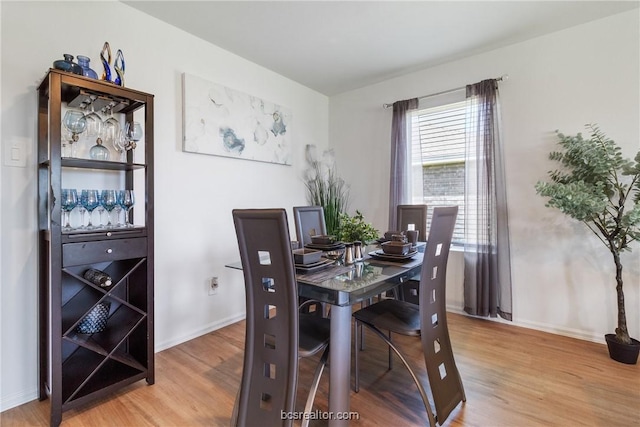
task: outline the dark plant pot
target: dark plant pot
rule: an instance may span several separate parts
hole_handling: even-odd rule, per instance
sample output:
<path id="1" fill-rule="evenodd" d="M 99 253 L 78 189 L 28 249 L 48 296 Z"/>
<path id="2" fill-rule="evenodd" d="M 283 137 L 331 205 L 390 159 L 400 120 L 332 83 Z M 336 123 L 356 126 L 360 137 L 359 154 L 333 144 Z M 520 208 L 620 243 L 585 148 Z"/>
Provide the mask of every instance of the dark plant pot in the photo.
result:
<path id="1" fill-rule="evenodd" d="M 617 341 L 615 334 L 606 334 L 605 336 L 610 356 L 613 360 L 627 364 L 636 364 L 640 350 L 640 341 L 631 338 L 632 342 L 631 344 L 624 344 Z"/>

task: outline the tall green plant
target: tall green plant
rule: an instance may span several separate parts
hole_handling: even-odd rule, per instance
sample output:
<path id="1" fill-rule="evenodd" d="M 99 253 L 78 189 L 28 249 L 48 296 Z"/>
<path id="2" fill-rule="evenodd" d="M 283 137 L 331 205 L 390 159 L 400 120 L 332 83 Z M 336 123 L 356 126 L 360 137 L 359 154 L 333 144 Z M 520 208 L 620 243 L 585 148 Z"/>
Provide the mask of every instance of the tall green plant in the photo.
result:
<path id="1" fill-rule="evenodd" d="M 620 257 L 621 252 L 631 250 L 630 244 L 635 241 L 640 241 L 640 150 L 636 155 L 633 161 L 623 158 L 621 150 L 613 140 L 609 139 L 594 125 L 587 125 L 592 137 L 584 139 L 580 133 L 575 136 L 567 136 L 558 132 L 559 144 L 563 150 L 550 153 L 549 158 L 560 163 L 560 169 L 548 172 L 551 182 L 538 182 L 535 187 L 538 194 L 549 198 L 546 205 L 558 209 L 573 218 L 584 223 L 602 242 L 609 250 L 612 255 L 616 271 L 616 284 L 618 315 L 616 338 L 620 343 L 631 344 L 627 327 L 623 288 L 622 265 Z"/>
<path id="2" fill-rule="evenodd" d="M 310 205 L 321 206 L 323 207 L 327 232 L 330 235 L 336 235 L 339 228 L 340 214 L 346 211 L 349 199 L 349 190 L 344 180 L 337 174 L 333 158 L 333 153 L 330 151 L 325 152 L 326 159 L 324 161 L 317 156 L 315 146 L 311 145 L 307 145 L 306 150 L 306 155 L 308 166 L 305 181 L 305 185 L 307 189 L 307 200 Z"/>

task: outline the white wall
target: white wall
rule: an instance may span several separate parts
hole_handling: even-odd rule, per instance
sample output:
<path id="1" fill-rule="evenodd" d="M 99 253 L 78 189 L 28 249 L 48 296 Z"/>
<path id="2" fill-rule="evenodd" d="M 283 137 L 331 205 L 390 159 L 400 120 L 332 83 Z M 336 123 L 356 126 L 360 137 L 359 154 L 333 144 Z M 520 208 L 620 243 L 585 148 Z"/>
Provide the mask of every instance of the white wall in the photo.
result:
<path id="1" fill-rule="evenodd" d="M 555 129 L 571 135 L 583 131 L 585 123 L 598 123 L 602 130 L 621 145 L 626 156 L 633 157 L 640 148 L 639 57 L 640 49 L 638 9 L 514 45 L 432 68 L 330 98 L 330 143 L 335 147 L 339 170 L 352 186 L 352 209 L 358 208 L 380 229 L 387 229 L 388 214 L 387 210 L 391 111 L 382 108 L 382 104 L 460 87 L 485 79 L 507 74 L 511 77 L 500 85 L 502 108 L 512 250 L 513 308 L 514 323 L 543 330 L 604 342 L 603 334 L 613 332 L 616 320 L 615 272 L 609 251 L 584 226 L 553 210 L 544 207 L 544 199 L 535 194 L 534 186 L 554 166 L 546 157 L 556 146 Z M 640 247 L 636 244 L 634 253 L 624 255 L 627 317 L 630 333 L 636 338 L 640 336 Z M 463 305 L 461 253 L 452 252 L 450 259 L 448 305 L 451 310 L 462 310 Z"/>
<path id="2" fill-rule="evenodd" d="M 231 215 L 232 208 L 257 207 L 285 207 L 290 214 L 292 206 L 306 204 L 304 187 L 301 178 L 304 165 L 304 145 L 312 143 L 324 149 L 328 143 L 328 99 L 322 95 L 117 2 L 1 2 L 1 34 L 2 146 L 23 141 L 26 152 L 26 168 L 2 166 L 2 219 L 0 411 L 37 398 L 37 295 L 36 148 L 36 88 L 55 59 L 61 59 L 63 53 L 84 54 L 90 57 L 92 67 L 101 75 L 99 54 L 105 41 L 109 41 L 113 52 L 121 48 L 126 59 L 126 86 L 155 94 L 155 216 L 156 222 L 155 267 L 155 328 L 156 350 L 166 348 L 244 317 L 244 292 L 242 274 L 224 267 L 225 263 L 239 259 Z M 183 71 L 288 107 L 292 110 L 293 166 L 285 166 L 181 152 L 182 125 L 181 76 Z M 218 275 L 221 284 L 217 296 L 208 296 L 207 279 Z"/>

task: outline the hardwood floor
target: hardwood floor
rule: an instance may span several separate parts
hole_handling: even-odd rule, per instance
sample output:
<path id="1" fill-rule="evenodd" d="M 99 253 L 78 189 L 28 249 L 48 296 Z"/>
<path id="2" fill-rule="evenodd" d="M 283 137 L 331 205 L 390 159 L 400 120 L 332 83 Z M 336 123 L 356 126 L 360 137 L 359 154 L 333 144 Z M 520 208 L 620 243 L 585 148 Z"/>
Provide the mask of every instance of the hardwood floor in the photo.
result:
<path id="1" fill-rule="evenodd" d="M 626 365 L 609 360 L 605 345 L 583 341 L 449 313 L 449 326 L 456 360 L 465 387 L 467 402 L 455 409 L 446 422 L 447 426 L 640 426 L 640 365 Z M 63 427 L 124 426 L 228 426 L 242 367 L 244 331 L 244 322 L 240 322 L 156 354 L 156 384 L 152 386 L 139 382 L 103 400 L 63 414 Z M 389 372 L 386 367 L 386 350 L 378 338 L 369 333 L 366 337 L 366 350 L 361 353 L 361 388 L 359 393 L 351 392 L 351 410 L 359 413 L 360 419 L 351 421 L 352 426 L 402 426 L 427 425 L 426 413 L 415 386 L 399 360 Z M 49 421 L 49 402 L 30 402 L 0 414 L 0 423 L 3 427 L 18 426 L 47 426 Z M 426 381 L 419 339 L 397 337 L 397 342 Z M 298 405 L 302 409 L 315 361 L 302 359 Z M 314 409 L 327 410 L 328 375 L 324 373 Z M 324 426 L 327 421 L 317 421 L 311 425 Z"/>

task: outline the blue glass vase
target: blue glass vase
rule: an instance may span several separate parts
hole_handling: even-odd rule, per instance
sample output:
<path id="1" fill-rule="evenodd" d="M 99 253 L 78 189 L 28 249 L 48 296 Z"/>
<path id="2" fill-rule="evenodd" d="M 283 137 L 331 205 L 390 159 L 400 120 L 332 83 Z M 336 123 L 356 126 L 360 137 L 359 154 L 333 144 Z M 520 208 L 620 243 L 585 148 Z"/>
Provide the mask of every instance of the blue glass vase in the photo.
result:
<path id="1" fill-rule="evenodd" d="M 94 70 L 90 68 L 90 58 L 89 58 L 85 56 L 79 55 L 77 56 L 78 64 L 82 69 L 84 77 L 85 76 L 91 78 L 96 79 L 98 78 L 97 74 Z"/>
<path id="2" fill-rule="evenodd" d="M 84 75 L 81 67 L 72 60 L 74 59 L 73 55 L 68 54 L 64 54 L 64 60 L 58 60 L 54 61 L 53 66 L 54 68 L 80 75 Z"/>

